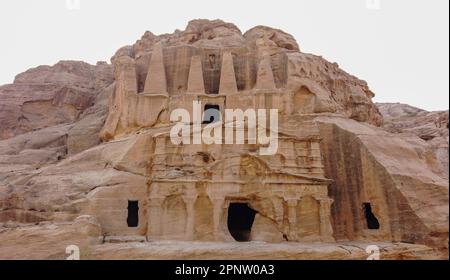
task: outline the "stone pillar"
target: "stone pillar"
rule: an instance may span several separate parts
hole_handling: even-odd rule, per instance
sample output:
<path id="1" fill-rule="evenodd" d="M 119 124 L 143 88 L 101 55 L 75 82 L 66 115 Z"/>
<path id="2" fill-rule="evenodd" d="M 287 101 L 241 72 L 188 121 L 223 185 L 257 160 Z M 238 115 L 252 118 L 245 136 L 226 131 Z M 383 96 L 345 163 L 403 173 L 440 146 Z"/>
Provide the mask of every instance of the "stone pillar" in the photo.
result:
<path id="1" fill-rule="evenodd" d="M 162 225 L 161 221 L 163 213 L 163 203 L 165 198 L 163 197 L 154 197 L 149 199 L 148 208 L 148 218 L 147 233 L 147 237 L 152 238 L 156 238 L 156 239 L 161 236 L 162 232 Z"/>
<path id="2" fill-rule="evenodd" d="M 163 48 L 161 43 L 157 43 L 153 48 L 153 50 L 150 62 L 146 79 L 145 83 L 144 92 L 146 94 L 167 94 L 167 82 L 164 63 Z"/>
<path id="3" fill-rule="evenodd" d="M 238 92 L 236 78 L 233 61 L 233 57 L 231 53 L 226 51 L 223 55 L 221 71 L 219 90 L 219 94 L 229 94 L 236 93 Z"/>
<path id="4" fill-rule="evenodd" d="M 214 211 L 213 215 L 214 231 L 215 240 L 217 241 L 221 241 L 223 239 L 221 230 L 220 225 L 220 219 L 223 214 L 224 208 L 224 198 L 214 198 L 213 201 Z"/>
<path id="5" fill-rule="evenodd" d="M 189 241 L 190 241 L 194 240 L 195 220 L 195 204 L 197 197 L 198 196 L 184 196 L 183 199 L 186 205 L 187 213 L 187 217 L 185 235 L 185 239 Z"/>
<path id="6" fill-rule="evenodd" d="M 330 219 L 331 213 L 331 205 L 333 202 L 333 200 L 327 197 L 325 198 L 320 198 L 318 199 L 320 204 L 320 230 L 321 240 L 327 242 L 331 242 L 335 241 L 333 237 L 333 231 Z"/>
<path id="7" fill-rule="evenodd" d="M 296 199 L 287 199 L 286 201 L 288 208 L 288 224 L 289 222 L 288 229 L 288 236 L 289 240 L 297 240 L 297 219 L 296 215 L 298 202 L 298 199 L 294 198 Z"/>

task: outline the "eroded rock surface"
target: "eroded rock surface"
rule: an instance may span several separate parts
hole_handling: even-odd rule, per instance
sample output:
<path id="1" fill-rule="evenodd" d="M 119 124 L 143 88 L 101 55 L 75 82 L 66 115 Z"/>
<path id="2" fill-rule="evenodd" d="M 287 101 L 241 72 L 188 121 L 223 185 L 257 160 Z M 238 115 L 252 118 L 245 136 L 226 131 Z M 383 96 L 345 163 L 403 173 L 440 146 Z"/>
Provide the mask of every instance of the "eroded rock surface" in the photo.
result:
<path id="1" fill-rule="evenodd" d="M 99 63 L 96 67 L 83 62 L 62 61 L 51 67 L 42 66 L 29 70 L 16 76 L 14 84 L 0 86 L 0 139 L 6 139 L 21 134 L 64 123 L 71 123 L 77 121 L 85 109 L 92 106 L 98 93 L 105 87 L 113 82 L 112 69 L 111 65 Z"/>
<path id="2" fill-rule="evenodd" d="M 52 67 L 40 66 L 17 76 L 13 85 L 0 86 L 0 258 L 63 258 L 67 240 L 82 247 L 82 258 L 106 259 L 127 258 L 217 258 L 362 259 L 367 256 L 362 244 L 381 244 L 388 259 L 448 258 L 448 112 L 431 113 L 410 107 L 387 104 L 376 105 L 372 101 L 374 94 L 365 82 L 351 75 L 319 56 L 303 53 L 295 39 L 284 31 L 262 26 L 253 28 L 243 34 L 235 25 L 218 20 L 194 20 L 182 31 L 161 35 L 146 32 L 135 44 L 120 48 L 112 58 L 112 65 L 101 63 L 95 66 L 79 62 L 61 62 Z M 279 148 L 274 156 L 259 155 L 260 144 L 230 145 L 173 145 L 168 133 L 174 124 L 169 118 L 170 112 L 178 108 L 192 109 L 192 102 L 197 100 L 220 109 L 279 109 Z M 255 241 L 241 246 L 234 241 Z"/>
<path id="3" fill-rule="evenodd" d="M 419 137 L 423 140 L 427 142 L 429 148 L 428 150 L 435 154 L 437 161 L 433 163 L 433 168 L 444 174 L 445 179 L 449 179 L 449 111 L 440 111 L 430 112 L 404 104 L 396 103 L 381 103 L 376 106 L 378 106 L 385 119 L 385 123 L 383 127 L 391 133 L 407 135 L 414 135 Z"/>

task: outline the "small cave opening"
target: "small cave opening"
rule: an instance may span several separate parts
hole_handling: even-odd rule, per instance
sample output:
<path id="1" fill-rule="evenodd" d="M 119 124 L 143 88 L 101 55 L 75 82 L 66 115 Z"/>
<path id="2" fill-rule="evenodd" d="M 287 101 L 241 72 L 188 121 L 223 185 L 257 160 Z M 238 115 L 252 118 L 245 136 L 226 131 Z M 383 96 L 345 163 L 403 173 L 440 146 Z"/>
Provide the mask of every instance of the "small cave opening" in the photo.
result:
<path id="1" fill-rule="evenodd" d="M 128 227 L 138 227 L 139 221 L 139 202 L 137 201 L 128 201 L 128 214 L 127 221 Z"/>
<path id="2" fill-rule="evenodd" d="M 379 221 L 378 220 L 374 213 L 372 211 L 372 207 L 371 203 L 363 203 L 363 207 L 366 220 L 368 229 L 375 230 L 379 229 L 380 227 Z"/>
<path id="3" fill-rule="evenodd" d="M 204 108 L 204 111 L 203 124 L 209 124 L 220 121 L 221 117 L 220 106 L 218 105 L 210 104 L 206 104 Z"/>
<path id="4" fill-rule="evenodd" d="M 230 203 L 228 210 L 228 219 L 227 221 L 228 225 L 228 229 L 230 233 L 235 240 L 239 242 L 246 242 L 251 241 L 251 231 L 255 217 L 257 212 L 249 207 L 247 203 Z"/>

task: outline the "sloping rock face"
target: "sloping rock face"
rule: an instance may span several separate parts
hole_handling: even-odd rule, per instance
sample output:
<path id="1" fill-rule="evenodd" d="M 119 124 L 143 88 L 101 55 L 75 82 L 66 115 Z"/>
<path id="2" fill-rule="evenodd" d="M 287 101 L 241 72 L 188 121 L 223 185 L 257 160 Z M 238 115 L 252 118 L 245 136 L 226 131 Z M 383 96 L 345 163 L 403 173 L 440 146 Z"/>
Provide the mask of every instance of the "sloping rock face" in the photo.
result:
<path id="1" fill-rule="evenodd" d="M 94 66 L 81 62 L 62 61 L 54 66 L 41 66 L 18 75 L 14 83 L 0 87 L 0 125 L 1 129 L 0 154 L 0 178 L 11 180 L 0 184 L 2 188 L 9 187 L 16 191 L 20 191 L 14 180 L 18 179 L 29 178 L 30 174 L 45 166 L 58 163 L 68 156 L 90 148 L 101 143 L 98 134 L 102 127 L 108 111 L 108 100 L 114 88 L 113 66 L 103 63 Z M 6 192 L 2 192 L 2 197 L 6 196 Z"/>
<path id="2" fill-rule="evenodd" d="M 403 104 L 377 104 L 384 118 L 384 125 L 379 128 L 343 118 L 317 117 L 323 139 L 322 146 L 326 176 L 334 179 L 329 189 L 330 195 L 336 200 L 332 207 L 333 227 L 337 239 L 361 240 L 366 239 L 388 239 L 406 242 L 427 244 L 442 249 L 444 253 L 448 248 L 448 112 L 429 112 Z M 369 203 L 381 228 L 377 231 L 368 230 L 364 206 Z"/>
<path id="3" fill-rule="evenodd" d="M 98 93 L 113 81 L 112 69 L 110 65 L 100 63 L 94 66 L 81 62 L 62 61 L 52 67 L 42 66 L 29 70 L 16 76 L 14 83 L 0 87 L 0 139 L 6 139 L 21 134 L 64 123 L 71 123 L 77 121 L 85 109 L 92 106 Z"/>
<path id="4" fill-rule="evenodd" d="M 438 137 L 448 137 L 449 111 L 440 111 L 430 112 L 404 104 L 396 103 L 377 103 L 377 105 L 384 118 L 384 128 L 390 132 L 395 133 L 409 133 L 414 134 L 426 141 L 430 141 Z"/>
<path id="5" fill-rule="evenodd" d="M 43 222 L 38 225 L 24 225 L 20 226 L 12 224 L 8 224 L 1 228 L 0 233 L 2 237 L 2 244 L 0 252 L 0 259 L 17 260 L 23 259 L 38 260 L 46 259 L 53 260 L 59 260 L 67 258 L 71 254 L 75 253 L 71 247 L 75 243 L 78 248 L 74 249 L 80 254 L 80 258 L 85 259 L 91 258 L 89 253 L 92 247 L 102 243 L 101 230 L 100 226 L 94 217 L 86 216 L 80 216 L 72 222 L 65 222 L 57 223 Z M 70 249 L 66 251 L 66 248 Z"/>
<path id="6" fill-rule="evenodd" d="M 381 103 L 377 105 L 381 113 L 383 114 L 385 122 L 383 127 L 388 131 L 392 133 L 404 135 L 415 135 L 426 141 L 429 147 L 433 152 L 438 161 L 434 168 L 437 169 L 444 174 L 444 178 L 448 179 L 449 173 L 449 156 L 449 111 L 440 111 L 430 112 L 404 104 L 396 103 Z"/>
<path id="7" fill-rule="evenodd" d="M 235 25 L 218 20 L 193 20 L 184 30 L 157 36 L 148 31 L 134 45 L 121 47 L 111 59 L 112 65 L 101 63 L 95 66 L 79 62 L 61 62 L 52 67 L 42 66 L 18 75 L 14 84 L 0 87 L 0 229 L 0 258 L 63 258 L 67 244 L 80 245 L 82 258 L 124 258 L 117 250 L 141 258 L 194 258 L 210 247 L 217 253 L 207 258 L 267 258 L 267 252 L 277 252 L 275 258 L 306 259 L 364 258 L 364 248 L 354 249 L 354 244 L 379 244 L 388 259 L 415 258 L 448 258 L 448 157 L 443 154 L 448 147 L 448 113 L 437 114 L 373 104 L 373 95 L 367 84 L 319 56 L 303 53 L 295 39 L 284 31 L 258 25 L 243 34 Z M 170 113 L 181 107 L 191 113 L 194 100 L 217 109 L 222 120 L 224 109 L 278 109 L 278 149 L 274 156 L 258 154 L 263 144 L 173 144 L 168 133 L 176 122 L 170 120 Z M 248 243 L 245 256 L 233 245 L 235 241 L 263 241 L 275 244 L 270 247 Z M 185 248 L 186 254 L 179 256 L 173 248 Z M 169 248 L 169 253 L 163 253 L 160 248 Z M 16 247 L 15 255 L 7 254 Z"/>
<path id="8" fill-rule="evenodd" d="M 448 180 L 443 172 L 436 168 L 438 161 L 430 147 L 418 137 L 396 136 L 377 128 L 345 119 L 327 117 L 318 119 L 323 140 L 322 145 L 325 161 L 326 175 L 334 179 L 330 187 L 330 196 L 336 199 L 332 209 L 332 214 L 336 238 L 341 239 L 360 240 L 387 239 L 412 243 L 431 244 L 445 249 L 448 238 Z M 379 225 L 379 229 L 375 230 L 368 228 L 367 209 L 364 208 L 370 203 L 371 210 Z"/>

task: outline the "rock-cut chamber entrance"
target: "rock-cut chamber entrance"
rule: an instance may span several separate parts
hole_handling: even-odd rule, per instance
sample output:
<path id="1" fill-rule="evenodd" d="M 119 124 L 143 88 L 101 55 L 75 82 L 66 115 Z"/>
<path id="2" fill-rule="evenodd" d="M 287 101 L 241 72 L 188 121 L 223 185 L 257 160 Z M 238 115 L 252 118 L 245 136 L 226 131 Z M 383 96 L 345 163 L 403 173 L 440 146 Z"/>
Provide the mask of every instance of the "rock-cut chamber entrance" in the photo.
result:
<path id="1" fill-rule="evenodd" d="M 128 227 L 138 227 L 139 221 L 139 202 L 137 201 L 128 201 L 128 214 L 127 221 Z"/>
<path id="2" fill-rule="evenodd" d="M 372 211 L 372 205 L 369 203 L 363 203 L 364 212 L 367 224 L 368 229 L 375 230 L 380 228 L 380 224 L 376 216 L 375 215 Z"/>
<path id="3" fill-rule="evenodd" d="M 239 242 L 246 242 L 251 241 L 251 231 L 255 217 L 257 212 L 249 207 L 247 203 L 230 203 L 228 210 L 228 219 L 227 221 L 228 225 L 228 229 L 230 233 L 235 240 Z"/>

